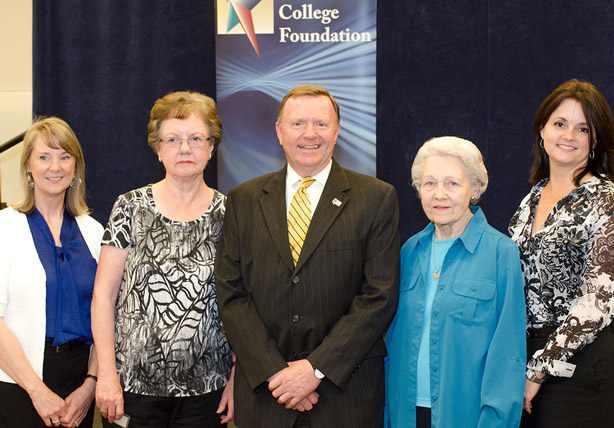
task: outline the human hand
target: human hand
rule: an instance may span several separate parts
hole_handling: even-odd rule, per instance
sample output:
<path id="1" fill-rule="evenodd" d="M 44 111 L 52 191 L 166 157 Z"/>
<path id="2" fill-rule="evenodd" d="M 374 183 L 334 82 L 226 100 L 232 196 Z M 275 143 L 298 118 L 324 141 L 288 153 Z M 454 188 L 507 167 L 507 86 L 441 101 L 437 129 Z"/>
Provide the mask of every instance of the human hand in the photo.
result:
<path id="1" fill-rule="evenodd" d="M 319 398 L 319 394 L 318 393 L 314 391 L 305 398 L 298 403 L 294 408 L 294 410 L 301 412 L 309 411 L 313 409 L 313 406 L 317 403 Z"/>
<path id="2" fill-rule="evenodd" d="M 314 370 L 310 362 L 306 359 L 296 361 L 288 362 L 288 366 L 269 378 L 269 389 L 272 393 L 273 397 L 277 399 L 279 404 L 285 404 L 286 409 L 291 409 L 316 390 L 322 380 L 315 378 Z"/>
<path id="3" fill-rule="evenodd" d="M 231 371 L 230 377 L 224 389 L 221 400 L 216 413 L 220 414 L 221 421 L 220 419 L 221 424 L 226 424 L 234 419 L 234 379 L 235 367 L 233 364 Z M 224 414 L 224 410 L 227 412 Z"/>
<path id="4" fill-rule="evenodd" d="M 525 390 L 523 404 L 523 408 L 528 414 L 532 414 L 532 400 L 537 394 L 541 386 L 542 385 L 528 380 L 527 378 L 525 381 Z"/>
<path id="5" fill-rule="evenodd" d="M 94 396 L 96 383 L 93 379 L 87 378 L 82 385 L 71 393 L 65 400 L 67 412 L 61 419 L 60 421 L 63 426 L 71 428 L 78 427 L 81 422 L 86 417 Z"/>
<path id="6" fill-rule="evenodd" d="M 124 410 L 123 391 L 118 377 L 116 373 L 109 375 L 101 375 L 99 372 L 95 395 L 96 397 L 96 405 L 100 410 L 101 415 L 111 423 L 123 416 Z"/>
<path id="7" fill-rule="evenodd" d="M 64 400 L 52 391 L 45 385 L 41 382 L 41 386 L 34 391 L 30 393 L 30 397 L 37 412 L 47 427 L 54 427 L 60 426 L 60 419 L 66 414 L 66 405 Z"/>

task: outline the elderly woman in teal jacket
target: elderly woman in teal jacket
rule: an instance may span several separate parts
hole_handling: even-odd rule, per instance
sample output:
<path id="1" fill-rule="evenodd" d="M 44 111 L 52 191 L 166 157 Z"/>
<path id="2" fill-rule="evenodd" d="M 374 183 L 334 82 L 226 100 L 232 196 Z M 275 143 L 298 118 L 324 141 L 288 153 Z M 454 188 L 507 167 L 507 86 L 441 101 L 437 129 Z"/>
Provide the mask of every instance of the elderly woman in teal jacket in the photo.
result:
<path id="1" fill-rule="evenodd" d="M 431 222 L 425 229 L 408 240 L 401 250 L 401 280 L 399 306 L 386 338 L 389 355 L 386 361 L 386 427 L 396 428 L 421 427 L 517 427 L 520 420 L 523 398 L 526 354 L 525 345 L 525 309 L 522 277 L 518 249 L 510 239 L 489 226 L 481 209 L 474 205 L 486 189 L 488 180 L 481 153 L 473 143 L 456 137 L 441 137 L 429 140 L 420 149 L 412 166 L 412 184 L 418 190 L 424 212 Z"/>

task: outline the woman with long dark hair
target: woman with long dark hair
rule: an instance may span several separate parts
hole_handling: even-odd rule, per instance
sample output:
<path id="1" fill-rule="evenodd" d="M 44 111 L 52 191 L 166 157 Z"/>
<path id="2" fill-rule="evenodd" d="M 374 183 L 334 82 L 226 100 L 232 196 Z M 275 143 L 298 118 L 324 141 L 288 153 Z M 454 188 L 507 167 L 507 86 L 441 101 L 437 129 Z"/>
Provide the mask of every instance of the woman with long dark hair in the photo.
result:
<path id="1" fill-rule="evenodd" d="M 614 183 L 614 121 L 609 104 L 593 84 L 573 79 L 560 85 L 541 103 L 534 120 L 534 160 L 531 177 L 534 187 L 521 203 L 510 223 L 510 234 L 519 246 L 524 277 L 527 312 L 527 367 L 523 418 L 520 427 L 610 427 L 614 425 L 614 331 L 611 323 L 614 313 Z"/>

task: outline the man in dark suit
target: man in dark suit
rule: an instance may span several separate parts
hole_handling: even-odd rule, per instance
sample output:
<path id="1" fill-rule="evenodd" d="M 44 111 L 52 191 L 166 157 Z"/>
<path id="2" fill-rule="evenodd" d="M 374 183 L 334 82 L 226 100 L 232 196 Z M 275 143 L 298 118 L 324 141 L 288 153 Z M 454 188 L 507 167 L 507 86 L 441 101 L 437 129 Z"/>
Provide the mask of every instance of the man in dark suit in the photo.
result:
<path id="1" fill-rule="evenodd" d="M 320 86 L 304 85 L 293 89 L 282 100 L 276 125 L 278 137 L 289 163 L 280 171 L 251 180 L 230 190 L 227 201 L 225 223 L 216 258 L 215 271 L 220 312 L 226 333 L 237 359 L 235 378 L 235 421 L 239 428 L 282 428 L 303 427 L 324 428 L 377 428 L 383 425 L 384 391 L 383 359 L 386 353 L 382 336 L 394 315 L 398 298 L 399 267 L 398 202 L 394 187 L 377 179 L 341 168 L 331 157 L 340 128 L 339 106 L 331 95 Z M 302 188 L 307 195 L 300 200 L 298 212 L 295 203 Z M 306 235 L 293 237 L 301 228 Z M 295 219 L 304 216 L 297 227 Z"/>

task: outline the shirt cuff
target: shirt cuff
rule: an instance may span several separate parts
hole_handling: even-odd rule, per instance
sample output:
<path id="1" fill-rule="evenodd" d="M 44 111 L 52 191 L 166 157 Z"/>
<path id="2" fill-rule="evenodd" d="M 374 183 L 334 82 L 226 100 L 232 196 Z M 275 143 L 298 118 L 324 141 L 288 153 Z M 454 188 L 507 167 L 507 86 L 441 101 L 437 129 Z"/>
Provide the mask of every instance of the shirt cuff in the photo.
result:
<path id="1" fill-rule="evenodd" d="M 532 358 L 527 365 L 527 368 L 539 372 L 544 373 L 548 375 L 559 377 L 564 377 L 568 378 L 572 377 L 575 370 L 576 365 L 564 361 L 558 360 L 547 360 L 540 358 Z"/>
<path id="2" fill-rule="evenodd" d="M 321 371 L 316 368 L 315 370 L 314 368 L 314 373 L 316 378 L 320 380 L 322 380 L 326 377 L 325 376 Z"/>

